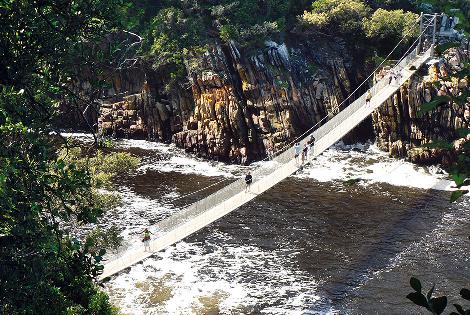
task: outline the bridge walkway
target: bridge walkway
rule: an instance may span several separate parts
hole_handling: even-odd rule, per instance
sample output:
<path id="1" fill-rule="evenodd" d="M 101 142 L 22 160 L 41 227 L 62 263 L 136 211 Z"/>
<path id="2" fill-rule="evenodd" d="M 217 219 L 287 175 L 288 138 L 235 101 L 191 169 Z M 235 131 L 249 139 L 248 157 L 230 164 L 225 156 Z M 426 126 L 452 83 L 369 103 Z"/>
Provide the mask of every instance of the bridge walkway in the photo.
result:
<path id="1" fill-rule="evenodd" d="M 151 252 L 146 252 L 143 247 L 129 249 L 119 257 L 105 264 L 103 272 L 100 276 L 99 281 L 107 278 L 153 255 L 154 252 L 160 251 L 194 233 L 255 198 L 294 173 L 302 166 L 296 164 L 292 147 L 269 162 L 265 163 L 253 172 L 253 182 L 249 192 L 245 191 L 244 179 L 239 179 L 201 200 L 179 211 L 173 215 L 157 224 L 158 237 L 150 241 Z M 340 111 L 317 129 L 306 135 L 300 143 L 302 148 L 312 134 L 316 139 L 312 154 L 308 157 L 307 162 L 314 158 L 338 141 L 373 112 L 374 109 L 380 106 L 388 99 L 431 57 L 432 48 L 428 48 L 425 52 L 418 54 L 417 49 L 413 49 L 394 69 L 402 75 L 398 77 L 399 82 L 393 82 L 389 84 L 387 76 L 378 81 L 370 90 L 372 97 L 369 107 L 365 105 L 366 93 L 361 96 L 345 108 Z"/>

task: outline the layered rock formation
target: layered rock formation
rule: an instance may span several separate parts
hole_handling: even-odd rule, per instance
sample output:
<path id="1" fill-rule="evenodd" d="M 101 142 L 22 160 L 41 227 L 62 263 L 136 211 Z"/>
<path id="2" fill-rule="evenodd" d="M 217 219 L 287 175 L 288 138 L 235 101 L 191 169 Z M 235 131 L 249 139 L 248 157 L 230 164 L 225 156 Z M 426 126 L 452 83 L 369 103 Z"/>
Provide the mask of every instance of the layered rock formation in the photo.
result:
<path id="1" fill-rule="evenodd" d="M 352 72 L 352 61 L 345 52 L 343 45 L 336 43 L 313 42 L 309 44 L 289 46 L 268 41 L 265 48 L 255 52 L 246 52 L 234 43 L 226 46 L 214 45 L 205 52 L 187 60 L 188 82 L 170 90 L 165 89 L 165 74 L 145 70 L 132 78 L 119 76 L 113 79 L 112 90 L 106 92 L 113 97 L 103 101 L 99 123 L 102 134 L 120 137 L 144 137 L 174 142 L 179 146 L 204 157 L 242 163 L 263 158 L 269 150 L 276 151 L 312 126 L 326 115 L 333 112 L 337 106 L 351 90 L 355 76 Z M 131 84 L 126 83 L 129 79 L 142 84 L 125 89 Z"/>
<path id="2" fill-rule="evenodd" d="M 415 163 L 440 163 L 447 164 L 451 162 L 453 158 L 452 150 L 444 150 L 436 148 L 424 148 L 420 145 L 438 141 L 449 141 L 458 137 L 458 129 L 470 127 L 470 101 L 464 107 L 454 104 L 446 104 L 427 113 L 421 114 L 420 109 L 422 105 L 431 101 L 435 96 L 444 95 L 459 96 L 463 90 L 468 90 L 469 86 L 468 77 L 460 79 L 454 78 L 449 82 L 443 79 L 462 69 L 465 62 L 470 61 L 470 52 L 465 49 L 451 49 L 441 60 L 435 60 L 426 68 L 422 69 L 419 75 L 413 77 L 407 84 L 403 85 L 397 93 L 373 113 L 373 122 L 378 148 L 388 152 L 393 156 L 410 158 Z M 458 146 L 463 140 L 458 140 L 453 145 Z"/>

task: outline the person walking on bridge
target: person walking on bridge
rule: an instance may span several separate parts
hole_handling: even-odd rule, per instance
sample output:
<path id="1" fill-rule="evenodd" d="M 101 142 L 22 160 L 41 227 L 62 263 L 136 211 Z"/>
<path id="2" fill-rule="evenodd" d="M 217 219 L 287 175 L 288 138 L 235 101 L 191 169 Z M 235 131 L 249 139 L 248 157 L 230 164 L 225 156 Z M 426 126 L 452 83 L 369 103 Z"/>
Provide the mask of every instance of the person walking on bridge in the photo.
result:
<path id="1" fill-rule="evenodd" d="M 309 145 L 309 149 L 308 151 L 309 155 L 313 154 L 314 150 L 315 138 L 312 134 L 310 137 L 310 138 L 307 143 Z"/>
<path id="2" fill-rule="evenodd" d="M 368 107 L 370 106 L 370 102 L 372 98 L 372 95 L 370 89 L 369 89 L 366 96 L 366 100 L 365 104 L 367 108 Z"/>
<path id="3" fill-rule="evenodd" d="M 395 76 L 395 70 L 393 69 L 392 68 L 389 72 L 389 80 L 388 84 L 390 85 Z"/>
<path id="4" fill-rule="evenodd" d="M 146 227 L 145 229 L 141 234 L 143 233 L 143 240 L 142 240 L 144 244 L 144 250 L 146 251 L 150 251 L 150 235 L 152 234 Z"/>
<path id="5" fill-rule="evenodd" d="M 300 142 L 296 142 L 294 146 L 294 155 L 297 166 L 299 163 L 300 156 L 301 152 L 301 149 Z"/>
<path id="6" fill-rule="evenodd" d="M 304 163 L 307 159 L 308 155 L 309 147 L 308 143 L 305 143 L 304 147 L 302 151 L 302 164 L 304 164 Z"/>
<path id="7" fill-rule="evenodd" d="M 397 71 L 395 76 L 395 80 L 397 85 L 401 85 L 400 84 L 402 78 L 402 75 L 400 71 Z"/>
<path id="8" fill-rule="evenodd" d="M 250 191 L 250 187 L 252 183 L 253 178 L 252 177 L 251 173 L 249 171 L 245 177 L 246 187 L 245 192 L 249 192 Z"/>

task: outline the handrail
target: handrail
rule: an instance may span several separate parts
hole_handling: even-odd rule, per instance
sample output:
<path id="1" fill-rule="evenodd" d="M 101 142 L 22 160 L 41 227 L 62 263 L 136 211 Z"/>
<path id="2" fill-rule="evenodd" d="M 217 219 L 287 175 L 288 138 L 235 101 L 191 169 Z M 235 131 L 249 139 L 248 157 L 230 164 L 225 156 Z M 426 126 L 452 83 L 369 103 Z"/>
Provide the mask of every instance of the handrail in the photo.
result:
<path id="1" fill-rule="evenodd" d="M 293 150 L 288 150 L 276 157 L 273 162 L 264 164 L 254 172 L 254 183 L 252 184 L 254 193 L 244 192 L 245 184 L 243 180 L 237 180 L 211 195 L 182 210 L 157 224 L 158 232 L 158 237 L 150 243 L 152 250 L 147 252 L 141 247 L 134 248 L 114 256 L 104 267 L 103 272 L 99 277 L 100 281 L 150 256 L 155 252 L 164 248 L 199 230 L 219 218 L 256 197 L 256 193 L 262 193 L 296 171 L 300 166 L 294 164 L 293 159 L 294 155 Z M 363 95 L 319 128 L 304 137 L 300 142 L 305 145 L 311 133 L 318 137 L 312 153 L 308 158 L 307 163 L 345 135 L 372 112 L 372 108 L 364 108 L 365 95 Z M 415 49 L 399 63 L 402 76 L 395 85 L 389 86 L 386 76 L 378 81 L 371 89 L 373 96 L 371 101 L 374 106 L 378 106 L 388 99 L 404 82 L 410 78 L 414 71 L 409 71 L 412 66 L 418 68 L 431 56 L 432 46 L 423 54 L 418 54 Z"/>
<path id="2" fill-rule="evenodd" d="M 159 232 L 168 232 L 176 226 L 182 224 L 191 218 L 200 214 L 218 204 L 232 197 L 245 189 L 245 183 L 244 179 L 238 179 L 212 194 L 200 200 L 195 202 L 156 224 L 156 227 Z M 306 134 L 300 142 L 303 148 L 311 134 L 315 137 L 317 142 L 319 141 L 346 118 L 363 106 L 365 102 L 366 94 L 363 94 L 348 106 L 341 110 L 324 124 L 310 133 Z M 266 163 L 252 172 L 253 180 L 255 182 L 268 175 L 281 164 L 287 163 L 294 158 L 294 154 L 291 150 L 287 150 L 274 158 L 271 163 Z M 412 51 L 396 65 L 395 69 L 402 71 L 408 66 L 413 66 L 418 55 L 415 49 L 409 49 Z M 388 83 L 387 78 L 383 78 L 370 88 L 372 96 L 377 95 Z M 430 47 L 425 54 L 430 54 Z M 416 44 L 418 40 L 413 43 Z"/>

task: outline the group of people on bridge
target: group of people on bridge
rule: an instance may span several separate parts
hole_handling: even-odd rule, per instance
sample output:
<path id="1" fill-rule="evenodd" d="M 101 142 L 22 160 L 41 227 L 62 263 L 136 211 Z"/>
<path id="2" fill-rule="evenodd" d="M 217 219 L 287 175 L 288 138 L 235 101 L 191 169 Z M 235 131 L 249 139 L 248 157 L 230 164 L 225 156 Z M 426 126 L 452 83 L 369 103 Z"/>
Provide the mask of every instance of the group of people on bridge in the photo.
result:
<path id="1" fill-rule="evenodd" d="M 305 144 L 302 150 L 300 143 L 301 142 L 296 142 L 294 146 L 294 155 L 295 161 L 297 166 L 300 166 L 304 164 L 308 157 L 311 152 L 313 152 L 313 148 L 315 143 L 315 138 L 312 134 L 309 139 Z M 250 192 L 250 188 L 253 181 L 253 176 L 252 176 L 250 171 L 248 171 L 245 176 L 245 181 L 246 185 L 245 192 Z"/>
<path id="2" fill-rule="evenodd" d="M 313 149 L 315 142 L 315 138 L 312 134 L 309 139 L 305 144 L 303 148 L 301 148 L 301 146 L 300 142 L 296 142 L 294 146 L 294 157 L 297 165 L 299 166 L 304 164 L 308 157 L 313 151 Z"/>

